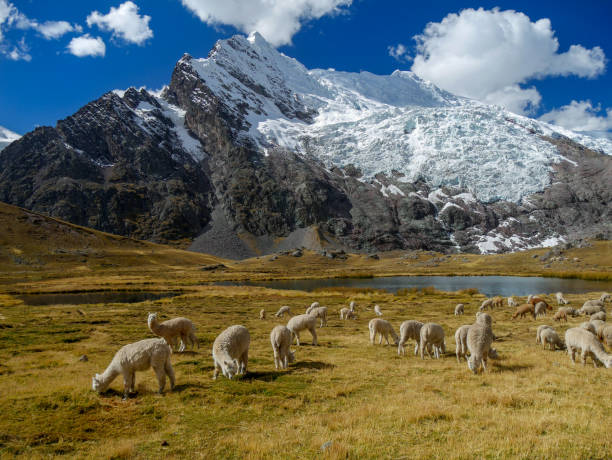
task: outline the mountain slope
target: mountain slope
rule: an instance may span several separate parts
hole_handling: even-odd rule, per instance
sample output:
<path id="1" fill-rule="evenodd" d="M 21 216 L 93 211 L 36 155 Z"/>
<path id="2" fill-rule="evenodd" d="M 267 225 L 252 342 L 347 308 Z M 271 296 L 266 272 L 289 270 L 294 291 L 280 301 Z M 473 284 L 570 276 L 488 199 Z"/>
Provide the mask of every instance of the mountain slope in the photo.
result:
<path id="1" fill-rule="evenodd" d="M 307 69 L 295 60 L 277 52 L 259 34 L 219 41 L 205 60 L 184 55 L 175 66 L 169 86 L 159 93 L 132 89 L 108 93 L 51 128 L 39 128 L 0 152 L 0 199 L 80 224 L 120 234 L 161 241 L 194 241 L 192 248 L 227 257 L 244 257 L 302 245 L 320 249 L 325 246 L 365 251 L 410 248 L 495 252 L 550 245 L 569 239 L 593 235 L 611 238 L 612 142 L 579 135 L 442 91 L 407 71 L 384 76 Z"/>

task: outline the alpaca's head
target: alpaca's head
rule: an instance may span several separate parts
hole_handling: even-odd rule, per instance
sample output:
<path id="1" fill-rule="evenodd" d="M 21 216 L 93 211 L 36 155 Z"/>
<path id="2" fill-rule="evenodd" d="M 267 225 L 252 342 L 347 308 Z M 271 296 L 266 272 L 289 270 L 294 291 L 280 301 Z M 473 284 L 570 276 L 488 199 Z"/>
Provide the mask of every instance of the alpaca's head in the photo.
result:
<path id="1" fill-rule="evenodd" d="M 222 371 L 224 376 L 231 380 L 233 376 L 237 374 L 238 370 L 238 365 L 235 359 L 231 361 L 224 361 L 222 367 Z"/>
<path id="2" fill-rule="evenodd" d="M 148 315 L 148 323 L 149 325 L 156 322 L 157 320 L 157 314 L 156 312 L 152 313 L 150 312 Z"/>
<path id="3" fill-rule="evenodd" d="M 99 374 L 95 374 L 92 379 L 92 388 L 95 392 L 100 393 L 102 389 L 102 385 Z"/>
<path id="4" fill-rule="evenodd" d="M 489 358 L 496 359 L 500 358 L 499 357 L 497 352 L 495 348 L 490 348 L 489 352 L 488 354 Z"/>
<path id="5" fill-rule="evenodd" d="M 288 363 L 292 363 L 295 362 L 295 351 L 291 350 L 290 350 L 288 354 Z"/>

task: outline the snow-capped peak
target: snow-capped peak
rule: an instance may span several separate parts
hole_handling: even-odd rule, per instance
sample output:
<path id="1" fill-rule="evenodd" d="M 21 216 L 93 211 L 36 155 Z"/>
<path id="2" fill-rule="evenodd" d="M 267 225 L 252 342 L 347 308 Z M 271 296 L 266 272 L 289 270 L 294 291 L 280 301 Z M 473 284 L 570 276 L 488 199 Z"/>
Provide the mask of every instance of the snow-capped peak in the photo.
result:
<path id="1" fill-rule="evenodd" d="M 1 126 L 0 127 L 0 151 L 2 150 L 8 145 L 21 137 L 20 135 Z"/>
<path id="2" fill-rule="evenodd" d="M 567 160 L 543 136 L 566 136 L 586 146 L 612 154 L 612 141 L 584 136 L 511 113 L 501 108 L 450 94 L 410 72 L 397 70 L 390 75 L 377 75 L 367 72 L 354 73 L 331 70 L 309 70 L 296 60 L 277 51 L 257 32 L 247 37 L 239 35 L 218 42 L 207 58 L 188 60 L 198 75 L 239 123 L 235 138 L 263 150 L 277 146 L 317 157 L 329 166 L 345 166 L 352 164 L 362 170 L 365 180 L 372 180 L 378 172 L 390 175 L 393 170 L 402 173 L 405 181 L 426 180 L 432 187 L 455 186 L 468 190 L 480 201 L 508 200 L 518 202 L 525 196 L 542 190 L 550 184 L 551 164 Z"/>

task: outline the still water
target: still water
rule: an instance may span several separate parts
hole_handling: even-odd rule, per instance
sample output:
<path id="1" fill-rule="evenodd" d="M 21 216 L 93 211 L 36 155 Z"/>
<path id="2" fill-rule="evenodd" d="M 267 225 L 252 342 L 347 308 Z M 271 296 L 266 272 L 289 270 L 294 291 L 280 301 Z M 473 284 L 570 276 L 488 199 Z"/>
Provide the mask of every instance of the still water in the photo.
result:
<path id="1" fill-rule="evenodd" d="M 476 288 L 483 294 L 490 297 L 495 295 L 506 296 L 514 295 L 521 296 L 538 293 L 554 293 L 560 291 L 564 293 L 579 293 L 603 291 L 612 291 L 612 282 L 554 278 L 501 276 L 395 276 L 391 277 L 315 279 L 222 283 L 226 285 L 243 285 L 258 286 L 276 289 L 285 289 L 311 291 L 318 288 L 333 287 L 346 287 L 382 289 L 395 294 L 399 289 L 416 287 L 421 288 L 431 286 L 442 291 L 456 291 L 461 289 Z"/>
<path id="2" fill-rule="evenodd" d="M 28 305 L 76 305 L 106 303 L 134 303 L 153 300 L 180 295 L 178 292 L 154 292 L 132 291 L 101 291 L 99 292 L 69 293 L 27 294 L 15 296 Z"/>

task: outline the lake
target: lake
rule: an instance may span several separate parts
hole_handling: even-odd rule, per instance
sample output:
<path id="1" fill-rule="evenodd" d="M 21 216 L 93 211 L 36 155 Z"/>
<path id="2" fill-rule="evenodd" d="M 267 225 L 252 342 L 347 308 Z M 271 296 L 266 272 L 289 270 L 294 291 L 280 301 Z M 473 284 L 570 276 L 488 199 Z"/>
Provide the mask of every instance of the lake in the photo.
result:
<path id="1" fill-rule="evenodd" d="M 483 294 L 489 297 L 498 295 L 505 297 L 513 295 L 522 296 L 539 293 L 554 293 L 560 291 L 564 293 L 580 293 L 602 291 L 612 291 L 612 281 L 592 281 L 588 280 L 534 277 L 496 276 L 392 276 L 391 277 L 311 279 L 246 282 L 230 282 L 216 283 L 222 285 L 244 285 L 265 287 L 275 289 L 283 289 L 309 291 L 320 288 L 331 287 L 345 287 L 382 289 L 392 293 L 404 288 L 421 288 L 431 286 L 438 290 L 445 291 L 454 291 L 471 288 L 476 288 Z"/>
<path id="2" fill-rule="evenodd" d="M 25 304 L 33 306 L 48 305 L 77 305 L 88 304 L 111 303 L 135 303 L 145 301 L 157 300 L 168 297 L 172 297 L 182 294 L 179 292 L 157 292 L 135 291 L 101 291 L 97 292 L 69 293 L 53 293 L 31 294 L 16 295 L 15 297 L 24 301 Z"/>

